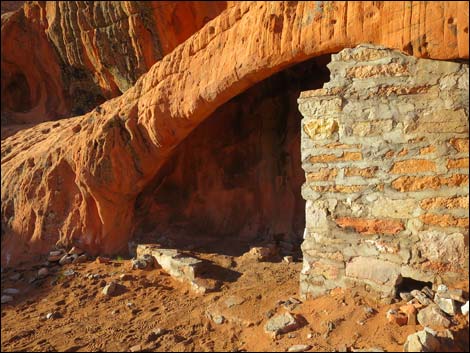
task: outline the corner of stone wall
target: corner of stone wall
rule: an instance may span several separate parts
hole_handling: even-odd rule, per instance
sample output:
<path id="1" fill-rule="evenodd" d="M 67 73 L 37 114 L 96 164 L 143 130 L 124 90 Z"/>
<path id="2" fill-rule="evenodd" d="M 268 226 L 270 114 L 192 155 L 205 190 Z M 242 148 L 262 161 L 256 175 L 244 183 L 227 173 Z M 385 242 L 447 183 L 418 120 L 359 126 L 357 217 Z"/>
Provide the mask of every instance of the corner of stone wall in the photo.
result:
<path id="1" fill-rule="evenodd" d="M 300 290 L 303 297 L 318 296 L 336 287 L 349 287 L 360 285 L 386 299 L 396 295 L 397 286 L 404 277 L 426 282 L 450 284 L 456 280 L 468 278 L 468 177 L 469 155 L 468 125 L 469 71 L 467 64 L 415 58 L 393 50 L 367 44 L 332 55 L 332 60 L 328 67 L 331 72 L 331 80 L 322 89 L 302 92 L 298 100 L 299 109 L 302 114 L 301 159 L 307 180 L 302 188 L 302 195 L 306 201 L 306 225 L 302 247 L 303 265 L 300 277 Z"/>

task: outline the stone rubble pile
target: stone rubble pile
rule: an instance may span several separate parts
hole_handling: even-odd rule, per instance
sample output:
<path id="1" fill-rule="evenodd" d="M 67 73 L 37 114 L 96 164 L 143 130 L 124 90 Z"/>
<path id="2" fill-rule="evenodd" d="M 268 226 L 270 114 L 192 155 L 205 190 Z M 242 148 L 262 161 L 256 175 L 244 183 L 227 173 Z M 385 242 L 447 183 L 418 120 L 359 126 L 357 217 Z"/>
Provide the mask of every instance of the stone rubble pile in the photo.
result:
<path id="1" fill-rule="evenodd" d="M 389 322 L 394 322 L 401 326 L 406 324 L 411 325 L 418 323 L 424 327 L 442 327 L 449 328 L 452 322 L 451 317 L 461 312 L 465 312 L 465 303 L 468 303 L 465 292 L 459 289 L 449 289 L 446 285 L 440 284 L 435 292 L 427 286 L 420 290 L 412 290 L 410 293 L 406 292 L 399 293 L 401 298 L 407 300 L 407 304 L 400 307 L 399 311 L 391 309 L 387 313 L 387 318 Z"/>
<path id="2" fill-rule="evenodd" d="M 468 302 L 466 293 L 459 289 L 449 289 L 446 285 L 440 284 L 435 292 L 426 286 L 420 290 L 414 290 L 409 293 L 405 292 L 399 294 L 403 300 L 408 300 L 406 305 L 401 306 L 398 311 L 390 309 L 387 313 L 387 321 L 396 323 L 401 326 L 406 325 L 413 325 L 420 324 L 425 329 L 408 336 L 403 349 L 404 352 L 424 352 L 439 351 L 442 347 L 442 340 L 448 340 L 453 341 L 453 335 L 449 330 L 441 331 L 436 331 L 432 328 L 449 328 L 454 322 L 453 317 L 461 312 L 464 315 L 468 315 Z"/>

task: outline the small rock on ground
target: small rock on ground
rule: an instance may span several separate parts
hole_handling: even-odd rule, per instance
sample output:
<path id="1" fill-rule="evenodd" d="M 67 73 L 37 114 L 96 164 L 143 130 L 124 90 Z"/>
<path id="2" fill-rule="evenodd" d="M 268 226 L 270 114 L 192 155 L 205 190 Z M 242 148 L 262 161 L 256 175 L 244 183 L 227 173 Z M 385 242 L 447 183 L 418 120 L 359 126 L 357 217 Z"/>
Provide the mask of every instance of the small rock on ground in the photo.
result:
<path id="1" fill-rule="evenodd" d="M 102 292 L 104 295 L 108 295 L 108 296 L 112 295 L 115 291 L 116 287 L 116 283 L 115 282 L 111 282 L 105 286 L 102 290 Z"/>
<path id="2" fill-rule="evenodd" d="M 49 273 L 48 269 L 46 268 L 41 268 L 38 272 L 38 278 L 42 278 L 47 276 Z"/>
<path id="3" fill-rule="evenodd" d="M 83 250 L 79 248 L 74 246 L 75 247 L 72 247 L 68 253 L 70 255 L 74 254 L 78 255 L 82 255 L 84 252 Z"/>
<path id="4" fill-rule="evenodd" d="M 3 304 L 13 301 L 13 297 L 8 295 L 2 295 L 1 298 L 1 304 Z"/>
<path id="5" fill-rule="evenodd" d="M 469 301 L 468 301 L 461 307 L 461 311 L 463 315 L 468 315 L 469 311 Z"/>
<path id="6" fill-rule="evenodd" d="M 287 263 L 292 263 L 293 261 L 294 263 L 293 256 L 284 256 L 283 259 L 283 261 Z"/>
<path id="7" fill-rule="evenodd" d="M 143 348 L 142 345 L 139 344 L 131 347 L 129 348 L 130 352 L 138 352 L 142 351 Z"/>
<path id="8" fill-rule="evenodd" d="M 413 299 L 414 297 L 411 293 L 407 292 L 402 292 L 399 294 L 400 296 L 403 300 L 408 302 L 409 301 Z"/>
<path id="9" fill-rule="evenodd" d="M 288 352 L 303 352 L 308 350 L 312 348 L 312 346 L 308 345 L 293 345 L 295 346 L 291 346 L 288 350 Z"/>
<path id="10" fill-rule="evenodd" d="M 46 319 L 57 319 L 62 317 L 62 315 L 58 312 L 51 312 L 53 313 L 49 313 L 46 315 Z"/>
<path id="11" fill-rule="evenodd" d="M 277 334 L 282 333 L 286 333 L 294 330 L 298 328 L 299 324 L 294 316 L 289 313 L 278 315 L 270 319 L 266 324 L 264 328 L 265 332 Z"/>
<path id="12" fill-rule="evenodd" d="M 157 339 L 161 336 L 162 336 L 167 333 L 167 331 L 166 329 L 158 328 L 150 332 L 147 337 L 147 342 L 155 341 Z"/>
<path id="13" fill-rule="evenodd" d="M 220 315 L 216 315 L 212 317 L 214 323 L 218 324 L 218 325 L 222 324 L 225 320 L 224 316 Z"/>
<path id="14" fill-rule="evenodd" d="M 13 295 L 18 294 L 21 292 L 17 289 L 13 288 L 7 288 L 3 290 L 3 293 L 5 294 L 9 294 Z"/>

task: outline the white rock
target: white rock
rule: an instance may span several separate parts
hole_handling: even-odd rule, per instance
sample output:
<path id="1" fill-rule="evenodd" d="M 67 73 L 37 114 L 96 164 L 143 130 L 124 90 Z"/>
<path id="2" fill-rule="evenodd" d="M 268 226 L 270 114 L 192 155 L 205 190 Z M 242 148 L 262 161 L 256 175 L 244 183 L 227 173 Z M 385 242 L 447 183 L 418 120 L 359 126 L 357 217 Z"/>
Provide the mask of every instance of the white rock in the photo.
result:
<path id="1" fill-rule="evenodd" d="M 1 298 L 1 304 L 7 303 L 13 301 L 13 297 L 8 295 L 2 295 Z"/>
<path id="2" fill-rule="evenodd" d="M 53 313 L 49 313 L 46 315 L 46 319 L 55 319 L 60 318 L 63 316 L 58 312 L 51 312 Z"/>
<path id="3" fill-rule="evenodd" d="M 438 305 L 441 310 L 448 314 L 454 316 L 457 312 L 457 307 L 455 302 L 453 299 L 441 297 L 437 292 L 434 297 L 434 302 Z"/>
<path id="4" fill-rule="evenodd" d="M 59 263 L 61 265 L 69 264 L 72 263 L 73 259 L 72 257 L 66 254 L 65 256 L 64 254 L 64 256 L 60 258 Z"/>
<path id="5" fill-rule="evenodd" d="M 461 311 L 463 315 L 468 315 L 469 311 L 469 301 L 468 301 L 461 307 Z"/>
<path id="6" fill-rule="evenodd" d="M 292 263 L 293 261 L 293 257 L 291 256 L 284 256 L 283 259 L 284 262 L 288 263 Z"/>
<path id="7" fill-rule="evenodd" d="M 437 292 L 446 292 L 448 291 L 448 287 L 444 284 L 440 284 L 437 288 Z"/>
<path id="8" fill-rule="evenodd" d="M 109 296 L 113 294 L 116 288 L 116 286 L 115 282 L 110 282 L 109 284 L 105 286 L 102 290 L 102 293 Z"/>
<path id="9" fill-rule="evenodd" d="M 58 250 L 54 251 L 50 251 L 49 256 L 58 256 L 64 253 L 62 250 Z"/>
<path id="10" fill-rule="evenodd" d="M 224 316 L 220 315 L 216 315 L 214 316 L 213 317 L 213 321 L 214 323 L 219 325 L 223 323 L 225 320 Z"/>
<path id="11" fill-rule="evenodd" d="M 295 346 L 291 346 L 288 350 L 288 352 L 303 352 L 310 349 L 312 347 L 309 345 L 293 345 Z"/>
<path id="12" fill-rule="evenodd" d="M 270 319 L 265 325 L 264 329 L 267 333 L 271 332 L 275 334 L 282 333 L 286 333 L 294 330 L 298 328 L 299 324 L 294 316 L 289 313 L 278 315 Z"/>
<path id="13" fill-rule="evenodd" d="M 47 276 L 49 273 L 48 269 L 46 268 L 41 268 L 38 272 L 38 278 L 42 278 Z"/>
<path id="14" fill-rule="evenodd" d="M 5 294 L 11 294 L 13 295 L 18 294 L 21 292 L 17 289 L 13 288 L 7 288 L 2 292 Z"/>
<path id="15" fill-rule="evenodd" d="M 72 247 L 68 253 L 70 255 L 75 254 L 80 255 L 84 253 L 85 252 L 81 249 L 74 246 L 75 247 Z"/>

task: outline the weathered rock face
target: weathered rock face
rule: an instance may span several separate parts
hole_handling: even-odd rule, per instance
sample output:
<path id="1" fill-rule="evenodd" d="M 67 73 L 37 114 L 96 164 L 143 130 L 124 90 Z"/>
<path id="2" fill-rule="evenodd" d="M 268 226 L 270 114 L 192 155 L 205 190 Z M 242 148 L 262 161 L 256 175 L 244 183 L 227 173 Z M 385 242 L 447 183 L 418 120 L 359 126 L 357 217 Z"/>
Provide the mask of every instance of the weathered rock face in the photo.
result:
<path id="1" fill-rule="evenodd" d="M 304 117 L 302 124 L 302 161 L 307 181 L 301 189 L 306 202 L 306 226 L 303 245 L 303 268 L 301 276 L 301 289 L 304 295 L 317 295 L 338 286 L 366 285 L 387 299 L 392 296 L 403 277 L 430 282 L 451 282 L 468 277 L 468 146 L 468 93 L 469 69 L 467 64 L 414 58 L 382 47 L 363 45 L 353 49 L 346 49 L 333 56 L 328 67 L 332 73 L 331 80 L 321 89 L 301 93 L 298 107 Z"/>
<path id="2" fill-rule="evenodd" d="M 5 13 L 14 11 L 18 9 L 23 5 L 24 1 L 1 1 L 1 13 L 2 15 Z"/>
<path id="3" fill-rule="evenodd" d="M 156 64 L 120 97 L 109 100 L 86 115 L 54 122 L 47 122 L 15 134 L 2 142 L 2 264 L 10 264 L 21 260 L 21 254 L 45 253 L 55 242 L 74 243 L 91 254 L 116 252 L 127 248 L 127 242 L 133 234 L 136 197 L 147 187 L 170 156 L 173 149 L 197 126 L 220 106 L 249 87 L 294 63 L 365 42 L 371 42 L 409 51 L 415 55 L 443 59 L 468 58 L 467 3 L 411 3 L 404 4 L 388 2 L 321 3 L 315 2 L 256 2 L 252 3 L 238 3 L 221 14 Z M 458 181 L 444 179 L 445 184 Z M 47 95 L 40 94 L 41 102 Z M 453 21 L 449 28 L 448 18 Z M 348 158 L 358 158 L 348 154 Z"/>
<path id="4" fill-rule="evenodd" d="M 150 67 L 227 7 L 225 2 L 180 2 L 112 1 L 88 2 L 51 1 L 27 3 L 22 9 L 2 20 L 2 115 L 7 123 L 22 122 L 35 123 L 67 116 L 83 114 L 106 100 L 117 96 L 129 89 L 143 73 L 147 72 Z"/>

